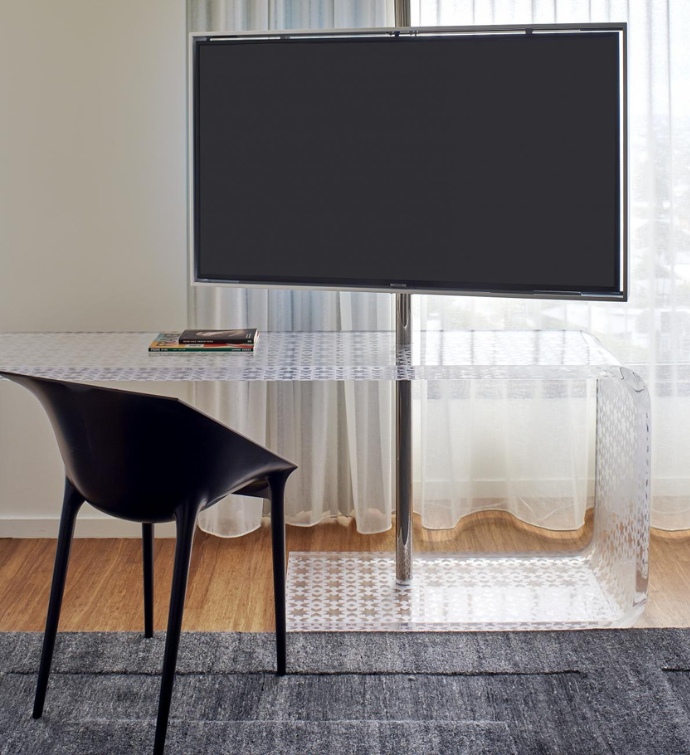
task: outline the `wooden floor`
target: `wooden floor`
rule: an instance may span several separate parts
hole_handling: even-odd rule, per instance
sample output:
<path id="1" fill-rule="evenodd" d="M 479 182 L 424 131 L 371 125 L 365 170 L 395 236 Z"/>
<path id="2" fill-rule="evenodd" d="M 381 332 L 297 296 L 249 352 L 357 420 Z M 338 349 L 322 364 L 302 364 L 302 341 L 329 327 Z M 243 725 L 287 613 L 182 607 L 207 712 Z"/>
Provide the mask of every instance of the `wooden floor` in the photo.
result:
<path id="1" fill-rule="evenodd" d="M 272 631 L 273 624 L 270 532 L 266 523 L 260 530 L 238 539 L 222 539 L 198 532 L 195 541 L 183 629 L 203 631 Z M 143 597 L 140 542 L 135 539 L 79 539 L 74 542 L 60 625 L 62 631 L 136 631 L 141 629 Z M 55 550 L 55 540 L 0 539 L 0 631 L 43 631 Z M 415 521 L 415 548 L 419 551 L 545 551 L 581 548 L 589 540 L 591 524 L 574 534 L 547 533 L 519 523 L 508 515 L 494 512 L 476 514 L 463 520 L 454 530 L 435 531 L 423 530 Z M 649 601 L 637 627 L 690 627 L 690 532 L 672 533 L 654 532 L 651 539 Z M 358 535 L 352 519 L 333 519 L 311 528 L 288 527 L 288 549 L 299 551 L 381 551 L 394 549 L 394 530 L 378 535 Z M 155 630 L 164 630 L 171 576 L 174 539 L 158 539 L 155 545 Z"/>

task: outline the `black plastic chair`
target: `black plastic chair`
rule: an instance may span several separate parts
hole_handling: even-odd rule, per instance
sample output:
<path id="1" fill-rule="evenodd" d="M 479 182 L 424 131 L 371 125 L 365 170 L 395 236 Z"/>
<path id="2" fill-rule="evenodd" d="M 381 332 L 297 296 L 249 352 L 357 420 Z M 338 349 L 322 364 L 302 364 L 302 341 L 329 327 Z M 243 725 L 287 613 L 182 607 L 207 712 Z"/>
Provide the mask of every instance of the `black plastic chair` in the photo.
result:
<path id="1" fill-rule="evenodd" d="M 285 556 L 284 485 L 296 466 L 177 399 L 30 376 L 0 371 L 0 376 L 23 385 L 39 399 L 51 420 L 65 467 L 65 489 L 48 613 L 33 713 L 35 719 L 42 715 L 66 578 L 68 559 L 77 514 L 84 501 L 114 517 L 142 523 L 144 573 L 145 637 L 153 636 L 153 524 L 175 521 L 177 535 L 172 586 L 154 748 L 154 753 L 163 753 L 175 672 L 193 539 L 198 513 L 232 492 L 271 500 L 271 516 L 276 625 L 277 674 L 286 673 Z"/>

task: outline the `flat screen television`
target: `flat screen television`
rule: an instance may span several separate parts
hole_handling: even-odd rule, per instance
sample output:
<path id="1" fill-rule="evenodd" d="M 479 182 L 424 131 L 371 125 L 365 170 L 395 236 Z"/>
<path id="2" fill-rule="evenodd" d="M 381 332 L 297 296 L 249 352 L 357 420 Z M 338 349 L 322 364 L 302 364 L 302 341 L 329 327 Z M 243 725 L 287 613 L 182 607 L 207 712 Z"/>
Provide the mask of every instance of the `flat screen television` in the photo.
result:
<path id="1" fill-rule="evenodd" d="M 627 269 L 625 23 L 574 26 L 440 28 L 306 33 L 192 35 L 190 57 L 190 257 L 193 282 L 247 286 L 625 300 Z"/>

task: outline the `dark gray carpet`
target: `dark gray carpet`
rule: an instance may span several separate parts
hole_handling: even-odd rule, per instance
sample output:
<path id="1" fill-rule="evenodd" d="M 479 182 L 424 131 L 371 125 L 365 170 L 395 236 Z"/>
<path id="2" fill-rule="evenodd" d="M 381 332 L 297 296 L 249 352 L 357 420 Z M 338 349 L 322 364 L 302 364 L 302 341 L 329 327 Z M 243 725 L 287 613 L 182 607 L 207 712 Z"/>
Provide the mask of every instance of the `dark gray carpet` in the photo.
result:
<path id="1" fill-rule="evenodd" d="M 274 650 L 272 634 L 187 633 L 183 634 L 166 751 L 170 755 L 199 753 L 361 755 L 558 754 L 680 755 L 690 752 L 690 629 L 490 633 L 309 633 L 288 635 L 288 676 L 273 676 Z M 164 634 L 149 640 L 131 633 L 67 633 L 59 635 L 43 718 L 35 722 L 30 717 L 42 635 L 0 632 L 0 754 L 122 755 L 148 753 L 152 747 Z"/>

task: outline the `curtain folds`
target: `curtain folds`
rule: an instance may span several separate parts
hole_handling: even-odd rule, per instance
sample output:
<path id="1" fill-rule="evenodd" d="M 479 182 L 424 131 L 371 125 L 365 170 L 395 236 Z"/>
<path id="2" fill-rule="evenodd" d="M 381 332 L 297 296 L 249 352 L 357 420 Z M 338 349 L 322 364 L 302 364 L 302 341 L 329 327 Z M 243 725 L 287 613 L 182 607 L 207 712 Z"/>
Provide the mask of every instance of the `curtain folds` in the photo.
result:
<path id="1" fill-rule="evenodd" d="M 626 304 L 430 296 L 413 296 L 414 323 L 426 329 L 583 329 L 592 333 L 647 381 L 653 401 L 653 526 L 668 529 L 690 529 L 690 423 L 690 79 L 690 4 L 677 0 L 412 0 L 412 23 L 420 26 L 625 21 L 629 22 L 630 298 Z M 504 509 L 532 524 L 558 529 L 578 528 L 592 499 L 594 386 L 582 380 L 560 385 L 509 381 L 459 382 L 414 385 L 415 446 L 414 501 L 425 527 L 453 527 L 463 515 L 486 508 Z M 300 465 L 288 488 L 287 522 L 308 526 L 334 514 L 354 515 L 360 532 L 381 532 L 391 525 L 393 451 L 392 385 L 356 383 L 197 385 L 196 404 Z M 393 297 L 386 294 L 190 288 L 190 327 L 258 327 L 262 330 L 391 329 Z M 188 0 L 188 31 L 359 28 L 393 25 L 393 5 L 385 0 Z M 226 537 L 242 534 L 259 527 L 263 507 L 254 500 L 234 497 L 202 514 L 201 528 Z"/>

